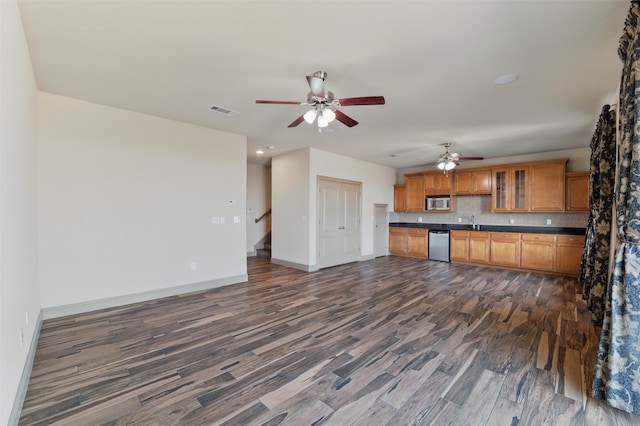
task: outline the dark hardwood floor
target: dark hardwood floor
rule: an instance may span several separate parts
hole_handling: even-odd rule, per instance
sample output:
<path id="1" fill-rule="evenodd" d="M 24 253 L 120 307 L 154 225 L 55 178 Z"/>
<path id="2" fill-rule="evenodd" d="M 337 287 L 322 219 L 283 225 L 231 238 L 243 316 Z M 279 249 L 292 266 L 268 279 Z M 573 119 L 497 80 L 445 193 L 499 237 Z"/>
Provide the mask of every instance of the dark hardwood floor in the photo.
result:
<path id="1" fill-rule="evenodd" d="M 574 279 L 555 276 L 390 256 L 307 273 L 271 264 L 268 259 L 248 258 L 249 282 L 43 322 L 35 362 L 21 418 L 23 425 L 83 424 L 134 425 L 413 425 L 623 425 L 640 424 L 639 418 L 611 408 L 589 396 L 598 340 Z"/>

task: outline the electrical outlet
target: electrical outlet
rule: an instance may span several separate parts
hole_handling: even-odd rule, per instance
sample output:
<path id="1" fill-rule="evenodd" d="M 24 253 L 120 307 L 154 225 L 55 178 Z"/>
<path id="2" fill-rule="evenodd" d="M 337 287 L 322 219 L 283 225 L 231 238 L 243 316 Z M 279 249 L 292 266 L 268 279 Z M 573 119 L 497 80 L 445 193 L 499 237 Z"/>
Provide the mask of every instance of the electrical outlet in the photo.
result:
<path id="1" fill-rule="evenodd" d="M 546 222 L 547 225 L 551 225 L 552 223 L 552 219 L 547 219 Z"/>
<path id="2" fill-rule="evenodd" d="M 197 264 L 196 262 L 192 262 L 191 265 L 191 270 L 193 271 L 197 270 Z"/>
<path id="3" fill-rule="evenodd" d="M 515 220 L 513 219 L 509 219 L 509 224 L 514 224 L 515 222 Z"/>

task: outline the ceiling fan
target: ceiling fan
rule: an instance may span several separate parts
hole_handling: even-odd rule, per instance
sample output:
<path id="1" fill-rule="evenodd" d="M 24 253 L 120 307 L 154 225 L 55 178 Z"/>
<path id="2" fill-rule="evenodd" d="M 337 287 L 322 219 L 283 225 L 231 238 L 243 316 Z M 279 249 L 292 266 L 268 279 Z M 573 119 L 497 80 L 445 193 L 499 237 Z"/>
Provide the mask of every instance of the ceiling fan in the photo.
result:
<path id="1" fill-rule="evenodd" d="M 347 106 L 372 105 L 385 105 L 385 100 L 383 96 L 378 96 L 356 97 L 335 99 L 334 94 L 330 91 L 325 89 L 324 84 L 327 74 L 325 71 L 317 71 L 312 75 L 306 77 L 310 88 L 306 102 L 269 100 L 255 100 L 259 104 L 275 104 L 308 105 L 312 108 L 292 122 L 288 127 L 297 127 L 303 120 L 312 125 L 317 118 L 317 124 L 319 132 L 335 119 L 349 127 L 355 126 L 359 123 L 352 118 L 338 110 L 337 108 Z"/>
<path id="2" fill-rule="evenodd" d="M 454 152 L 450 153 L 449 150 L 451 143 L 442 144 L 445 148 L 445 153 L 441 154 L 439 158 L 437 163 L 437 167 L 442 170 L 446 173 L 454 168 L 459 165 L 459 161 L 472 160 L 483 160 L 485 157 L 464 157 L 459 154 Z"/>

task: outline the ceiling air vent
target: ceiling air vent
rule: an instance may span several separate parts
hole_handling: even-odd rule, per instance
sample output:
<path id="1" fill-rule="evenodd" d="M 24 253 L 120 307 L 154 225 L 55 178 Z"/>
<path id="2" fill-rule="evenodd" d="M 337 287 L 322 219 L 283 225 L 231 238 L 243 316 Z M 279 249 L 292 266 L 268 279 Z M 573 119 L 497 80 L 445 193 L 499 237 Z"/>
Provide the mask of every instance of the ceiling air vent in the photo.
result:
<path id="1" fill-rule="evenodd" d="M 236 111 L 235 111 L 219 106 L 214 105 L 210 107 L 211 110 L 219 113 L 225 115 L 232 117 L 237 115 L 240 113 Z"/>

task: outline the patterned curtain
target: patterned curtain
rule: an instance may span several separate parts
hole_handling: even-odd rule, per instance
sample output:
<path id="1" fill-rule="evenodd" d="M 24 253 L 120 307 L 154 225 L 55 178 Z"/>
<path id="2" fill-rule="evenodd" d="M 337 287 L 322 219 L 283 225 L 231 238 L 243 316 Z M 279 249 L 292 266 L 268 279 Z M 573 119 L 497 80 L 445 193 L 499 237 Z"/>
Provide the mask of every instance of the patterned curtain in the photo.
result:
<path id="1" fill-rule="evenodd" d="M 609 105 L 604 105 L 591 142 L 591 154 L 589 199 L 590 211 L 587 226 L 587 231 L 578 280 L 583 284 L 583 296 L 592 315 L 594 323 L 600 326 L 603 321 L 605 306 L 605 296 L 609 275 L 610 246 L 613 202 L 613 191 L 615 180 L 616 129 L 616 117 L 615 110 L 611 109 Z"/>
<path id="2" fill-rule="evenodd" d="M 618 136 L 619 142 L 618 176 L 616 182 L 616 238 L 613 274 L 605 295 L 606 305 L 594 378 L 593 396 L 605 400 L 609 405 L 640 416 L 640 189 L 640 131 L 639 127 L 640 102 L 640 51 L 639 28 L 640 5 L 632 1 L 618 52 L 623 64 L 620 87 Z"/>

